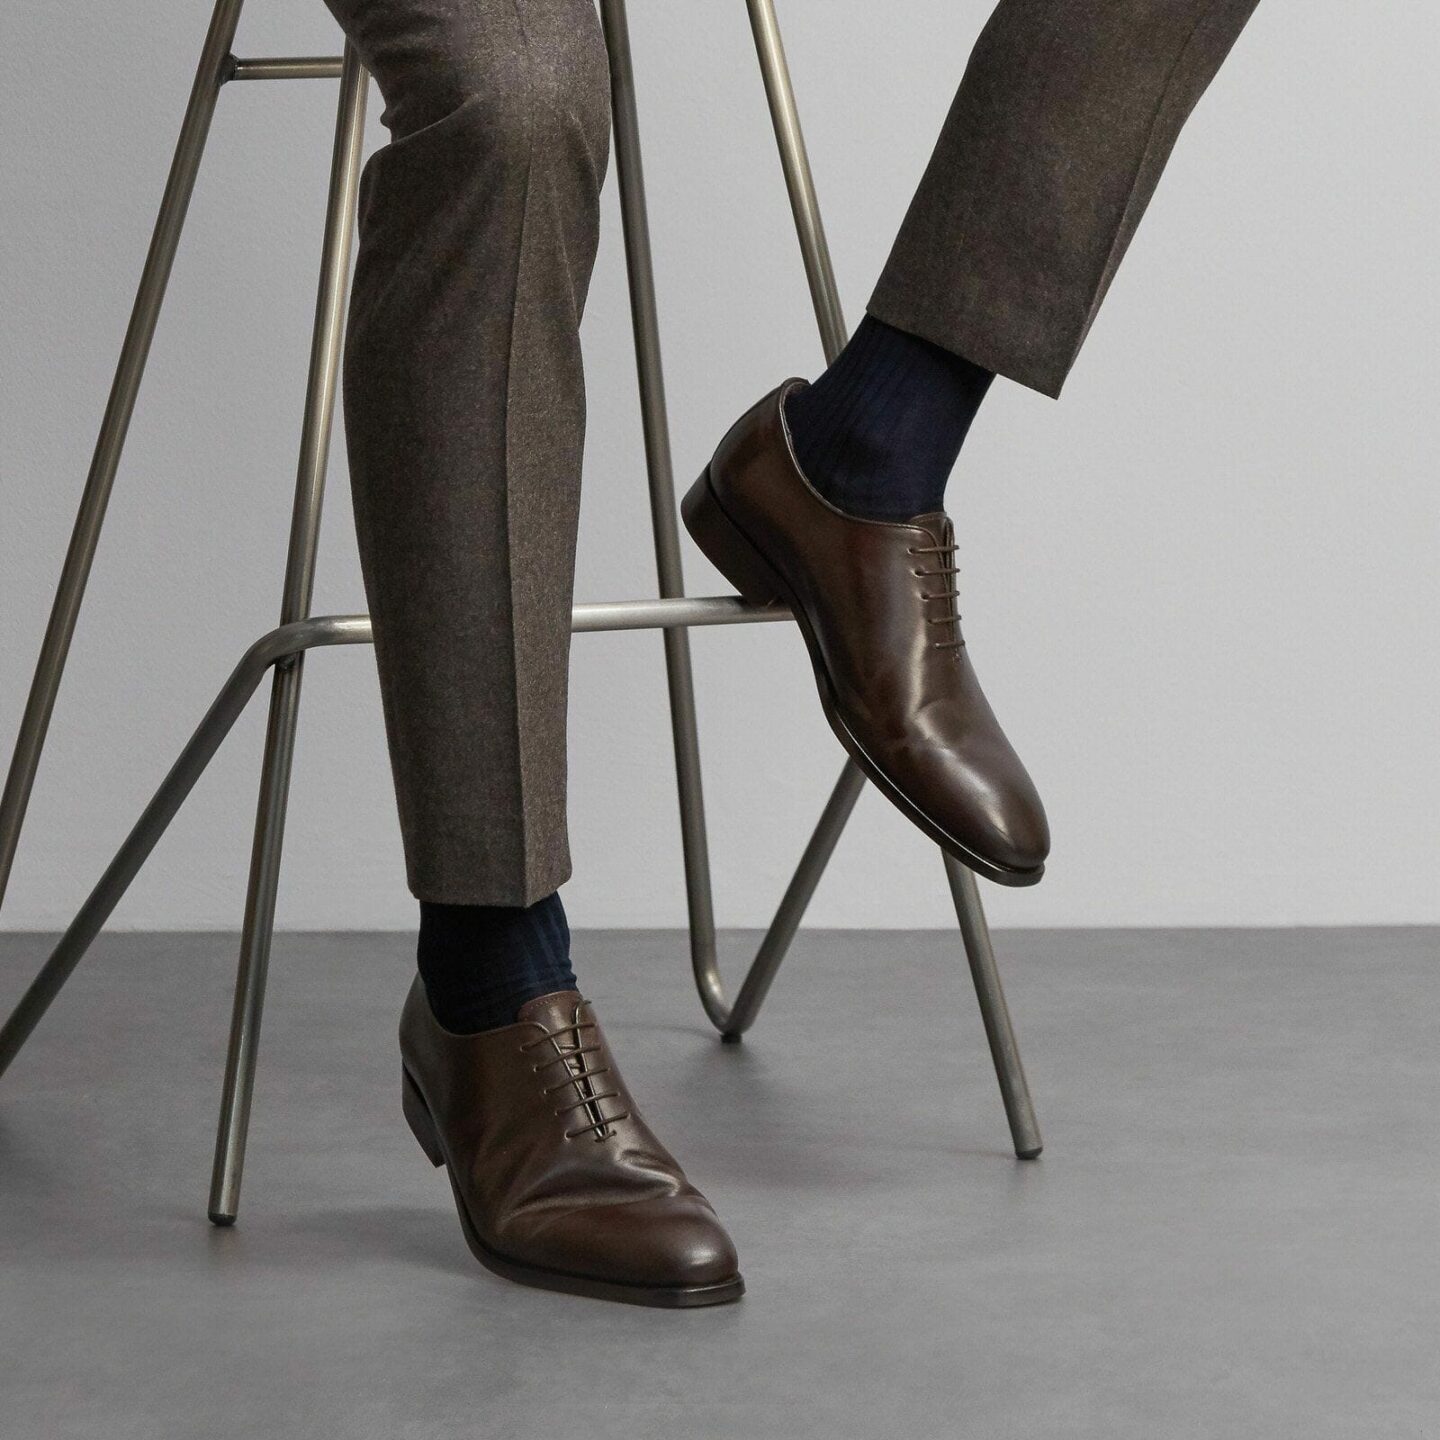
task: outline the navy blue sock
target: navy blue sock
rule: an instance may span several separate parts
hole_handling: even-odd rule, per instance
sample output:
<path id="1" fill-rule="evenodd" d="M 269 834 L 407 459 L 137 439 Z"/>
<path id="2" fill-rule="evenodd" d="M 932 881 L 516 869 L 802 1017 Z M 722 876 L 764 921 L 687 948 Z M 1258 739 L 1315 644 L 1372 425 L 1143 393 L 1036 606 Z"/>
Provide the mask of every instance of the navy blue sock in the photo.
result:
<path id="1" fill-rule="evenodd" d="M 786 400 L 786 416 L 800 465 L 811 485 L 836 507 L 854 516 L 881 520 L 903 520 L 942 508 L 946 483 L 972 421 L 994 377 L 992 373 L 932 343 L 866 315 L 839 356 L 818 379 Z"/>
<path id="2" fill-rule="evenodd" d="M 432 1012 L 444 1029 L 464 1035 L 514 1023 L 518 1008 L 536 996 L 577 988 L 569 956 L 570 930 L 557 892 L 528 907 L 471 906 L 422 901 L 417 960 Z"/>

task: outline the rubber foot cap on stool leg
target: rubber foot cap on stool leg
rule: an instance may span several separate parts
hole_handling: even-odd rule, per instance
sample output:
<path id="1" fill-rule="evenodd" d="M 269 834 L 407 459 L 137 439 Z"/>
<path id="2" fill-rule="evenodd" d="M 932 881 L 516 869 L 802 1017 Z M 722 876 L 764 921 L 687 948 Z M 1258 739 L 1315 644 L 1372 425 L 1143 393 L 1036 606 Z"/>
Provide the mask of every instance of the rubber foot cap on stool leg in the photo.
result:
<path id="1" fill-rule="evenodd" d="M 739 1032 L 722 1032 L 720 1038 L 722 1044 L 729 1045 L 738 1045 L 742 1043 L 742 1034 Z"/>
<path id="2" fill-rule="evenodd" d="M 219 1228 L 227 1228 L 233 1226 L 237 1220 L 235 1215 L 226 1215 L 214 1212 L 209 1212 L 208 1217 L 211 1224 Z"/>
<path id="3" fill-rule="evenodd" d="M 1017 1158 L 1023 1160 L 1031 1160 L 1038 1159 L 1041 1155 L 1043 1150 L 1043 1146 L 1037 1146 L 1035 1148 L 1016 1152 Z"/>

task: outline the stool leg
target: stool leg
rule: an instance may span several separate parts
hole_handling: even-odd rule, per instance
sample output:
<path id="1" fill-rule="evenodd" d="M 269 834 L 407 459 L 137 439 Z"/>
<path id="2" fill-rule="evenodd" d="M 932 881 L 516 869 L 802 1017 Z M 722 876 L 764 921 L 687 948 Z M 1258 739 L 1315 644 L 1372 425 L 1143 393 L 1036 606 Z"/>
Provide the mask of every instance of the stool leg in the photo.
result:
<path id="1" fill-rule="evenodd" d="M 115 908 L 243 710 L 274 657 L 263 639 L 243 657 L 100 879 L 0 1031 L 0 1075 L 4 1074 Z"/>
<path id="2" fill-rule="evenodd" d="M 772 0 L 747 0 L 747 7 L 786 185 L 826 360 L 833 361 L 846 344 L 847 333 L 783 45 Z"/>
<path id="3" fill-rule="evenodd" d="M 1023 1159 L 1036 1159 L 1042 1151 L 1042 1141 L 1018 1047 L 995 960 L 990 934 L 973 872 L 949 855 L 943 857 L 985 1028 L 1017 1157 Z"/>
<path id="4" fill-rule="evenodd" d="M 208 1208 L 209 1218 L 217 1225 L 233 1224 L 237 1213 L 273 924 L 303 668 L 303 653 L 277 664 L 273 682 L 222 1100 Z M 340 358 L 351 241 L 354 226 L 368 77 L 355 51 L 347 43 L 344 55 L 292 522 L 282 602 L 282 625 L 306 618 L 311 603 L 319 527 Z"/>
<path id="5" fill-rule="evenodd" d="M 805 912 L 866 781 L 862 771 L 852 762 L 847 761 L 740 989 L 732 1009 L 719 1023 L 724 1041 L 735 1044 L 754 1021 L 803 918 Z"/>
<path id="6" fill-rule="evenodd" d="M 703 1005 L 725 1040 L 734 1042 L 754 1021 L 864 783 L 858 767 L 845 767 L 732 1007 L 727 1004 L 719 970 L 688 632 L 676 626 L 664 634 L 686 877 L 692 966 Z M 655 548 L 662 597 L 684 594 L 646 204 L 625 0 L 600 0 L 609 56 L 616 160 L 639 379 Z M 821 288 L 815 291 L 823 330 L 837 353 L 844 342 L 844 327 L 796 120 L 794 128 L 801 177 L 797 183 L 809 197 L 807 213 L 813 217 L 807 261 L 817 255 Z"/>
<path id="7" fill-rule="evenodd" d="M 35 777 L 122 452 L 220 89 L 228 77 L 231 48 L 244 0 L 217 0 L 210 20 L 85 485 L 0 802 L 0 902 L 4 896 Z"/>
<path id="8" fill-rule="evenodd" d="M 625 0 L 601 0 L 600 11 L 609 55 L 615 154 L 636 357 L 654 546 L 661 597 L 682 597 L 684 585 L 638 121 Z M 719 990 L 712 888 L 689 635 L 683 627 L 663 631 L 685 873 L 692 967 L 711 1018 L 724 1015 L 723 993 Z M 718 1012 L 712 1006 L 711 994 L 718 998 Z"/>
<path id="9" fill-rule="evenodd" d="M 774 0 L 746 0 L 806 274 L 827 360 L 833 360 L 845 343 L 845 326 L 775 11 Z M 944 860 L 1017 1155 L 1028 1160 L 1041 1154 L 1042 1142 L 996 965 L 976 880 L 972 872 L 946 854 Z M 784 952 L 762 967 L 758 958 L 736 1004 L 736 1019 L 750 1024 Z M 753 983 L 757 993 L 747 1009 L 746 1002 Z M 843 773 L 835 794 L 837 798 L 847 782 Z M 828 858 L 828 850 L 817 861 L 821 869 Z M 772 932 L 781 924 L 778 914 Z"/>
<path id="10" fill-rule="evenodd" d="M 746 0 L 771 119 L 824 354 L 833 361 L 847 342 L 846 326 L 775 11 L 771 0 Z M 717 1021 L 727 1042 L 736 1042 L 754 1022 L 866 782 L 858 766 L 847 760 L 729 1014 Z M 712 969 L 717 995 L 719 979 Z"/>

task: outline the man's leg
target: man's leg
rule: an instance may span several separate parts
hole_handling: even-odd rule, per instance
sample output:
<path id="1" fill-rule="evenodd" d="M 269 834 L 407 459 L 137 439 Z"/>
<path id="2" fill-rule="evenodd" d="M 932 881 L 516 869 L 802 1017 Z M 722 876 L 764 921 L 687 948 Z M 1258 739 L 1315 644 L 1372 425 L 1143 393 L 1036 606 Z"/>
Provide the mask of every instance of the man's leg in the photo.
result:
<path id="1" fill-rule="evenodd" d="M 669 1306 L 715 1303 L 741 1293 L 733 1249 L 708 1206 L 634 1111 L 594 1015 L 575 987 L 558 887 L 570 874 L 565 812 L 567 670 L 585 400 L 578 331 L 596 249 L 600 194 L 609 148 L 608 71 L 603 39 L 591 0 L 326 0 L 379 83 L 392 140 L 369 160 L 361 182 L 359 243 L 345 358 L 345 418 L 355 511 L 411 889 L 421 901 L 420 970 L 401 1019 L 405 1115 L 428 1156 L 449 1167 L 469 1245 L 486 1266 L 524 1282 Z"/>
<path id="2" fill-rule="evenodd" d="M 798 458 L 820 493 L 851 514 L 895 520 L 939 508 L 950 472 L 994 372 L 1057 395 L 1155 187 L 1181 127 L 1259 0 L 1002 0 L 977 44 L 938 143 L 857 333 L 841 358 L 787 406 Z"/>
<path id="3" fill-rule="evenodd" d="M 393 140 L 366 165 L 345 367 L 346 417 L 354 501 L 411 888 L 422 903 L 418 962 L 436 1015 L 451 1030 L 469 1032 L 509 1023 L 525 1000 L 574 986 L 564 912 L 556 890 L 570 871 L 565 822 L 565 721 L 570 602 L 585 407 L 578 330 L 598 237 L 598 196 L 608 157 L 608 83 L 603 47 L 589 5 L 574 0 L 334 0 L 332 6 L 380 82 Z"/>
<path id="4" fill-rule="evenodd" d="M 946 480 L 995 372 L 1055 396 L 1079 350 L 1184 122 L 1259 0 L 1002 0 L 977 43 L 935 151 L 862 322 L 845 351 L 811 387 L 792 381 L 761 401 L 731 431 L 685 504 L 687 523 L 704 552 L 751 599 L 785 599 L 808 632 L 826 714 L 845 748 L 882 791 L 940 845 L 991 879 L 1023 885 L 1041 878 L 1049 834 L 1037 793 L 989 709 L 967 656 L 957 616 L 953 532 L 942 508 Z"/>
<path id="5" fill-rule="evenodd" d="M 867 309 L 877 319 L 1047 395 L 1057 396 L 1148 204 L 1183 125 L 1257 6 L 1259 0 L 1002 0 L 979 39 L 920 185 Z"/>
<path id="6" fill-rule="evenodd" d="M 359 245 L 350 309 L 344 376 L 345 420 L 357 525 L 411 888 L 423 901 L 522 907 L 553 893 L 568 876 L 565 724 L 570 615 L 584 422 L 584 393 L 578 330 L 598 238 L 598 197 L 608 158 L 608 81 L 603 43 L 589 0 L 328 0 L 380 85 L 392 140 L 368 160 L 361 184 Z"/>

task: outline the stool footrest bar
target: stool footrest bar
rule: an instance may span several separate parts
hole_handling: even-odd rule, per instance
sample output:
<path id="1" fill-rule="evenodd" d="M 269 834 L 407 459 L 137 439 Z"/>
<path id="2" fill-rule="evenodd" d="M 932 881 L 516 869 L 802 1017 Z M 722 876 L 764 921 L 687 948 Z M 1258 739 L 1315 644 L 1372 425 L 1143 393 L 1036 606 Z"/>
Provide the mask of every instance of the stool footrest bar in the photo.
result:
<path id="1" fill-rule="evenodd" d="M 7 1068 L 112 913 L 272 666 L 283 666 L 311 648 L 373 643 L 371 622 L 367 615 L 314 616 L 277 627 L 258 638 L 245 652 L 140 818 L 33 982 L 0 1032 L 0 1075 Z M 572 609 L 572 628 L 576 633 L 734 624 L 789 619 L 784 607 L 751 605 L 734 596 L 681 598 L 581 604 Z"/>
<path id="2" fill-rule="evenodd" d="M 231 55 L 224 76 L 225 80 L 338 79 L 342 73 L 343 57 L 274 57 L 240 58 Z"/>

